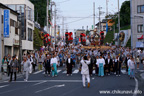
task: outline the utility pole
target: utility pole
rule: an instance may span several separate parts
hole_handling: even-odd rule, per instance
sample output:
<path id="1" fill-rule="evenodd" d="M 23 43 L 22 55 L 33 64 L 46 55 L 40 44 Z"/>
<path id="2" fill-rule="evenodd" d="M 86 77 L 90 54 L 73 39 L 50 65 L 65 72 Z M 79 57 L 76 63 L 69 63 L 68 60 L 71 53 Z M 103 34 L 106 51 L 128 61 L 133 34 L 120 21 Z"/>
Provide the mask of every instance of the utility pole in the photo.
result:
<path id="1" fill-rule="evenodd" d="M 120 15 L 119 4 L 119 0 L 118 1 L 118 25 L 119 29 L 118 27 L 119 31 L 118 34 L 120 34 Z M 118 37 L 118 46 L 120 46 L 120 41 Z"/>
<path id="2" fill-rule="evenodd" d="M 53 12 L 52 14 L 53 8 L 52 9 L 53 6 L 53 2 L 51 0 L 51 23 L 53 20 Z M 51 32 L 50 33 L 52 37 L 53 28 L 53 25 L 51 25 Z M 51 41 L 52 43 L 52 38 Z"/>
<path id="3" fill-rule="evenodd" d="M 22 34 L 22 7 L 20 5 L 20 22 L 19 29 L 20 27 L 19 34 L 19 60 L 21 63 L 22 59 L 22 36 L 21 38 Z"/>
<path id="4" fill-rule="evenodd" d="M 115 25 L 113 26 L 114 30 L 114 41 L 115 39 Z"/>
<path id="5" fill-rule="evenodd" d="M 93 33 L 95 29 L 95 2 L 93 2 Z"/>
<path id="6" fill-rule="evenodd" d="M 108 16 L 108 0 L 106 0 L 106 16 Z"/>
<path id="7" fill-rule="evenodd" d="M 38 23 L 38 11 L 37 14 L 37 20 L 36 20 Z"/>
<path id="8" fill-rule="evenodd" d="M 47 9 L 46 7 L 47 15 L 47 33 L 50 34 L 49 29 L 49 0 L 47 0 Z"/>
<path id="9" fill-rule="evenodd" d="M 0 7 L 0 81 L 2 78 L 1 67 L 2 63 L 1 65 L 2 59 L 2 39 L 1 34 L 2 36 L 2 9 Z"/>
<path id="10" fill-rule="evenodd" d="M 63 40 L 64 38 L 64 16 L 62 19 L 62 28 Z"/>
<path id="11" fill-rule="evenodd" d="M 99 10 L 99 33 L 101 30 L 101 16 L 100 18 L 101 14 L 101 9 L 103 8 L 99 6 L 98 8 Z"/>
<path id="12" fill-rule="evenodd" d="M 56 21 L 56 10 L 57 12 L 56 7 L 56 3 L 55 6 L 55 11 L 54 11 L 55 13 L 54 17 L 55 15 L 54 20 L 54 33 L 55 43 L 56 45 L 56 26 L 57 28 Z"/>

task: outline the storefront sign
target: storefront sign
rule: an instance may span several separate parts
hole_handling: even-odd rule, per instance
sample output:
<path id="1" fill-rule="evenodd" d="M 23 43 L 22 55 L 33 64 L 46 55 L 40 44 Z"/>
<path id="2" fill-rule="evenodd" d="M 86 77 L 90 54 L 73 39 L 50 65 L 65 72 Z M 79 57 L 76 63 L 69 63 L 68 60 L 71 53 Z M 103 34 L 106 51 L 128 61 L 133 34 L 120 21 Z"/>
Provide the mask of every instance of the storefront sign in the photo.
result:
<path id="1" fill-rule="evenodd" d="M 4 37 L 7 38 L 9 37 L 10 29 L 10 11 L 6 9 L 4 11 L 4 20 L 3 18 L 4 22 L 4 31 L 3 34 L 4 32 Z"/>

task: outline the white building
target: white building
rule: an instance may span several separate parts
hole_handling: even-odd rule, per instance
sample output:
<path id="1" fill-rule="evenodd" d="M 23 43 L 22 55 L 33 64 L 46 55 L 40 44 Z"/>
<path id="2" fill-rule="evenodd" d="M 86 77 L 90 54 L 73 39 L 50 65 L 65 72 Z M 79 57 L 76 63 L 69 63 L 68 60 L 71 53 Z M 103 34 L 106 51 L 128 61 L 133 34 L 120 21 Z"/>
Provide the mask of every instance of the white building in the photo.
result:
<path id="1" fill-rule="evenodd" d="M 5 55 L 9 55 L 8 54 L 12 56 L 15 55 L 17 55 L 18 57 L 19 51 L 19 35 L 18 22 L 19 24 L 18 20 L 18 16 L 19 14 L 15 11 L 14 11 L 8 7 L 0 3 L 0 7 L 2 12 L 1 11 L 2 18 L 2 22 L 0 22 L 2 26 L 1 27 L 2 29 L 1 30 L 2 34 L 0 34 L 2 37 L 2 45 L 1 44 L 0 46 L 2 46 L 2 56 L 3 58 Z M 9 16 L 10 20 L 9 37 L 5 38 L 3 37 L 4 23 L 3 19 L 4 17 L 4 9 L 6 9 L 10 10 L 10 14 Z"/>
<path id="2" fill-rule="evenodd" d="M 131 2 L 131 26 L 132 34 L 131 39 L 132 37 L 131 42 L 132 45 L 131 46 L 132 48 L 139 47 L 140 47 L 140 44 L 141 46 L 144 38 L 143 33 L 144 30 L 143 25 L 144 20 L 142 19 L 144 18 L 139 17 L 136 17 L 136 15 L 143 15 L 144 17 L 144 0 L 130 0 Z M 144 48 L 144 45 L 143 46 Z"/>
<path id="3" fill-rule="evenodd" d="M 22 48 L 23 52 L 29 50 L 33 50 L 33 38 L 34 22 L 34 5 L 28 0 L 0 0 L 0 2 L 6 5 L 10 8 L 18 12 L 19 14 L 20 10 L 20 5 L 22 9 L 22 18 L 23 16 L 22 21 Z"/>

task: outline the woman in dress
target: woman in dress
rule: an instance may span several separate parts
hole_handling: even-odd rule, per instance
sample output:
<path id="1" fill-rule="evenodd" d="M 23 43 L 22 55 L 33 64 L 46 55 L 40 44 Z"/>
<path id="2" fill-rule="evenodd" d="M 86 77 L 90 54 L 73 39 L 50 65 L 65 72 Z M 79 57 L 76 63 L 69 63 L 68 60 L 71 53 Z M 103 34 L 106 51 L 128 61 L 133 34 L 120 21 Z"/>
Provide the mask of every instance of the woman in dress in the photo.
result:
<path id="1" fill-rule="evenodd" d="M 5 55 L 2 61 L 2 65 L 3 71 L 6 75 L 7 72 L 8 60 L 6 56 Z"/>

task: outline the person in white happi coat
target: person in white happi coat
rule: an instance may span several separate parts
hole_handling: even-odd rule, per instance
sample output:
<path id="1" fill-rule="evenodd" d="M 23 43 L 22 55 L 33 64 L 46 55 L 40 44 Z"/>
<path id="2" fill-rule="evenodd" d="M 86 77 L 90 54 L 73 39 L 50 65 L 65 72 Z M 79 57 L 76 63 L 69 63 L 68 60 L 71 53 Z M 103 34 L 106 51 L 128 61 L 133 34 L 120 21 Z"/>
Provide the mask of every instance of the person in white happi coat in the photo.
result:
<path id="1" fill-rule="evenodd" d="M 100 59 L 99 60 L 98 58 L 96 63 L 99 68 L 99 74 L 98 75 L 103 77 L 104 75 L 104 69 L 105 61 L 103 57 L 101 56 L 103 55 L 100 55 Z"/>
<path id="2" fill-rule="evenodd" d="M 30 54 L 29 53 L 27 61 L 28 60 L 30 62 L 30 66 L 29 73 L 32 73 L 33 70 L 32 67 L 33 60 Z"/>
<path id="3" fill-rule="evenodd" d="M 90 59 L 87 58 L 87 56 L 84 56 L 83 60 L 80 61 L 80 62 L 82 65 L 81 73 L 82 75 L 83 87 L 87 86 L 85 84 L 85 80 L 87 77 L 88 87 L 89 89 L 90 85 L 90 81 L 89 70 L 88 66 L 90 63 Z"/>
<path id="4" fill-rule="evenodd" d="M 58 62 L 56 54 L 53 54 L 53 58 L 51 58 L 51 62 L 50 62 L 52 69 L 52 77 L 57 76 L 58 75 L 57 70 Z"/>
<path id="5" fill-rule="evenodd" d="M 29 59 L 28 61 L 26 56 L 23 56 L 23 61 L 21 62 L 23 74 L 24 76 L 24 81 L 27 81 L 29 76 L 30 67 L 31 65 Z"/>

